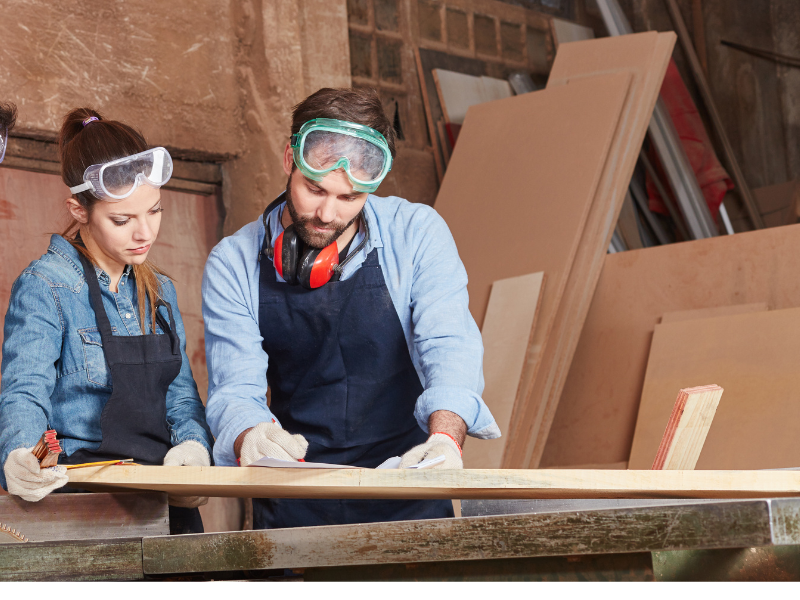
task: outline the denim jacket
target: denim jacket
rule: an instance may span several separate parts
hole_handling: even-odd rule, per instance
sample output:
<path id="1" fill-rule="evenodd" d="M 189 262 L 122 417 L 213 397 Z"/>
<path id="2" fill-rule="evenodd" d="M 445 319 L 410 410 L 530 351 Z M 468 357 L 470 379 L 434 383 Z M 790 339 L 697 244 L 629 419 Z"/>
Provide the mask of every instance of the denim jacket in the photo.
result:
<path id="1" fill-rule="evenodd" d="M 46 429 L 55 429 L 67 456 L 82 448 L 96 449 L 102 440 L 101 413 L 112 392 L 112 383 L 78 253 L 66 239 L 53 234 L 47 253 L 27 267 L 13 284 L 8 311 L 5 319 L 0 392 L 0 484 L 6 489 L 3 467 L 10 452 L 18 448 L 34 446 Z M 211 454 L 212 439 L 186 353 L 186 337 L 174 286 L 168 278 L 159 275 L 164 300 L 171 305 L 180 342 L 182 361 L 180 373 L 169 387 L 166 399 L 168 426 L 173 447 L 190 439 L 202 443 Z M 127 266 L 120 281 L 117 294 L 109 290 L 109 275 L 95 266 L 104 304 L 114 335 L 141 335 L 135 280 L 131 276 L 132 268 Z M 149 310 L 145 330 L 151 333 Z M 160 308 L 165 318 L 169 323 L 167 310 Z"/>
<path id="2" fill-rule="evenodd" d="M 467 275 L 447 225 L 433 208 L 394 197 L 383 198 L 369 195 L 362 214 L 369 224 L 369 239 L 344 268 L 342 280 L 353 276 L 373 249 L 377 249 L 382 272 L 405 335 L 408 349 L 424 390 L 417 400 L 414 414 L 420 427 L 427 432 L 429 416 L 438 409 L 457 413 L 465 422 L 469 436 L 485 439 L 499 438 L 501 433 L 490 411 L 481 398 L 484 385 L 482 367 L 483 347 L 480 333 L 468 309 Z M 268 355 L 263 351 L 259 325 L 259 256 L 265 230 L 260 218 L 223 240 L 213 249 L 207 262 L 202 283 L 207 365 L 209 373 L 208 421 L 216 437 L 215 461 L 220 466 L 235 465 L 234 441 L 241 432 L 264 421 L 277 421 L 266 403 Z M 282 203 L 271 215 L 269 221 L 273 243 L 282 230 L 279 219 Z M 358 248 L 365 235 L 363 226 L 352 242 L 352 248 Z"/>

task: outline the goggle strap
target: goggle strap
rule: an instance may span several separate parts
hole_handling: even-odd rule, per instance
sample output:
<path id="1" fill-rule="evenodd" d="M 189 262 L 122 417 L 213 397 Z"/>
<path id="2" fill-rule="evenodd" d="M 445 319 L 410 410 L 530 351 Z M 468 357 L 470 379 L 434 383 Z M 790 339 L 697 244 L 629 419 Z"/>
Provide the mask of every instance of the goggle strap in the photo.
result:
<path id="1" fill-rule="evenodd" d="M 80 193 L 88 190 L 92 190 L 94 186 L 89 182 L 85 182 L 77 186 L 71 187 L 69 189 L 72 194 Z"/>

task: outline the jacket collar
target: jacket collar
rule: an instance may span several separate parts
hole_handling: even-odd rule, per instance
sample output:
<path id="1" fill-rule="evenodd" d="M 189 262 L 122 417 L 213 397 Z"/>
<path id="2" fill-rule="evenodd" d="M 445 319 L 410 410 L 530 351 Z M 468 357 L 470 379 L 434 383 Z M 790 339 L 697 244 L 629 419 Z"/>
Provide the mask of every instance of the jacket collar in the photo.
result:
<path id="1" fill-rule="evenodd" d="M 50 241 L 50 245 L 48 251 L 57 254 L 65 260 L 85 279 L 83 268 L 81 264 L 78 251 L 74 248 L 70 242 L 60 235 L 52 234 Z M 110 279 L 106 272 L 96 265 L 94 265 L 95 271 L 99 282 L 107 287 L 110 285 Z M 126 265 L 122 276 L 121 281 L 125 281 L 129 276 L 132 270 L 131 265 Z"/>

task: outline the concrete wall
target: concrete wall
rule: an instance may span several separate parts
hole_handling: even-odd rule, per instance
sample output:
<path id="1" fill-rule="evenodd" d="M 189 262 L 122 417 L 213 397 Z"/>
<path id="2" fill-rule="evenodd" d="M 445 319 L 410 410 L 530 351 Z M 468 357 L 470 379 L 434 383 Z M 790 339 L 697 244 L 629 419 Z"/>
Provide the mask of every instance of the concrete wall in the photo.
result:
<path id="1" fill-rule="evenodd" d="M 291 106 L 322 86 L 350 86 L 346 0 L 196 0 L 189 2 L 78 0 L 0 0 L 0 75 L 2 99 L 16 102 L 20 110 L 19 127 L 56 132 L 66 111 L 85 104 L 140 128 L 152 144 L 172 146 L 206 158 L 225 159 L 223 201 L 227 212 L 224 231 L 229 234 L 256 217 L 286 183 L 278 161 L 288 137 Z"/>

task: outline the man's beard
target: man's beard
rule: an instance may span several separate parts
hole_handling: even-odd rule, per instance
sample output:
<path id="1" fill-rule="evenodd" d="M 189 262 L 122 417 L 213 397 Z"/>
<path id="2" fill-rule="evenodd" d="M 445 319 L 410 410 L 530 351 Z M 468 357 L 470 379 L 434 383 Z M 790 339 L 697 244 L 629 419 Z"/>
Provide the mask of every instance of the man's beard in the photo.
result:
<path id="1" fill-rule="evenodd" d="M 301 217 L 294 206 L 291 194 L 291 175 L 286 187 L 285 196 L 288 210 L 293 224 L 296 231 L 304 243 L 308 246 L 315 248 L 324 248 L 330 245 L 348 229 L 356 220 L 360 216 L 360 212 L 350 221 L 346 223 L 342 221 L 334 221 L 330 223 L 324 223 L 317 217 Z M 321 232 L 309 228 L 312 227 L 323 227 L 329 231 Z"/>

